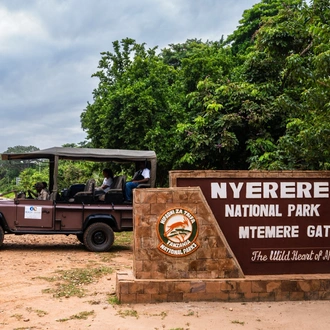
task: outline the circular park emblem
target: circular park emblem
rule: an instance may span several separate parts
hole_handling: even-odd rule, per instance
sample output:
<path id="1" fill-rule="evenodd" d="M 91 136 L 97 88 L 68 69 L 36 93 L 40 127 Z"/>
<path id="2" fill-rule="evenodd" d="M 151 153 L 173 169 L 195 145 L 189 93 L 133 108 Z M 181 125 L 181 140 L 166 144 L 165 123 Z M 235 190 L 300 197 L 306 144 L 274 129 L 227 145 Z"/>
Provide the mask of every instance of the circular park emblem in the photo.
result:
<path id="1" fill-rule="evenodd" d="M 168 255 L 178 257 L 183 257 L 196 251 L 199 246 L 196 242 L 198 234 L 198 225 L 195 216 L 189 211 L 183 208 L 174 208 L 166 211 L 159 218 L 157 225 L 157 230 L 158 236 L 161 242 L 158 246 L 159 251 Z"/>

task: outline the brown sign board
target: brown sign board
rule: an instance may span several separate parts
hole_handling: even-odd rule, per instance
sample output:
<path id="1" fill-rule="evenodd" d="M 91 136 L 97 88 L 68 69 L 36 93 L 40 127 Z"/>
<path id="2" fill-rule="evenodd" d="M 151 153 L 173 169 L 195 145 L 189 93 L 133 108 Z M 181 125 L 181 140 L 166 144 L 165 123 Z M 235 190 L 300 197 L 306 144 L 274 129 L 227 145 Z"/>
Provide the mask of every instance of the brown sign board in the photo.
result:
<path id="1" fill-rule="evenodd" d="M 330 171 L 284 171 L 280 172 L 270 171 L 170 171 L 170 186 L 175 187 L 200 187 L 227 241 L 235 255 L 245 275 L 279 274 L 297 274 L 330 273 Z"/>

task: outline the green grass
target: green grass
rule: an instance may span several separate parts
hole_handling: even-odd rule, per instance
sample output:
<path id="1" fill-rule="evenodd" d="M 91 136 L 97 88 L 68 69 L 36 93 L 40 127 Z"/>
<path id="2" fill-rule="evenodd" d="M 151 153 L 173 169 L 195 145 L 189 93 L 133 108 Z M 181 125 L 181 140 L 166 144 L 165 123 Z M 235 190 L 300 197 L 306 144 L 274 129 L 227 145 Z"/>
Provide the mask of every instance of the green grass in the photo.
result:
<path id="1" fill-rule="evenodd" d="M 13 318 L 15 318 L 19 321 L 23 319 L 23 315 L 21 314 L 14 314 L 10 316 Z"/>
<path id="2" fill-rule="evenodd" d="M 44 293 L 51 293 L 54 297 L 59 298 L 64 297 L 68 298 L 73 296 L 80 297 L 84 297 L 86 294 L 86 290 L 83 286 L 96 282 L 96 280 L 105 275 L 113 273 L 113 269 L 109 267 L 101 267 L 97 268 L 89 268 L 66 270 L 61 270 L 57 271 L 58 275 L 49 278 L 45 277 L 38 277 L 50 282 L 56 282 L 55 288 L 51 288 L 41 291 Z"/>
<path id="3" fill-rule="evenodd" d="M 130 317 L 134 317 L 138 319 L 139 318 L 138 314 L 136 310 L 120 310 L 117 312 L 117 316 L 118 314 L 119 316 L 124 318 L 128 316 Z"/>
<path id="4" fill-rule="evenodd" d="M 167 313 L 163 311 L 160 313 L 160 314 L 162 321 L 167 315 Z"/>
<path id="5" fill-rule="evenodd" d="M 133 231 L 126 231 L 124 232 L 119 232 L 114 235 L 116 235 L 115 238 L 114 246 L 124 246 L 128 247 L 132 246 L 133 242 Z"/>
<path id="6" fill-rule="evenodd" d="M 85 320 L 88 319 L 89 316 L 94 315 L 94 310 L 90 311 L 84 311 L 77 314 L 73 315 L 68 318 L 66 318 L 55 320 L 58 322 L 64 322 L 75 319 L 81 320 L 81 319 Z"/>
<path id="7" fill-rule="evenodd" d="M 115 233 L 115 240 L 113 245 L 110 251 L 109 252 L 105 252 L 99 253 L 102 262 L 109 262 L 113 259 L 111 258 L 117 257 L 119 252 L 124 251 L 132 251 L 133 245 L 133 233 L 134 232 L 131 231 L 127 232 L 121 232 Z"/>
<path id="8" fill-rule="evenodd" d="M 182 315 L 185 316 L 194 316 L 195 312 L 194 314 L 194 311 L 188 311 L 187 314 Z"/>
<path id="9" fill-rule="evenodd" d="M 90 304 L 93 305 L 98 305 L 102 302 L 98 300 L 91 300 L 87 302 Z"/>
<path id="10" fill-rule="evenodd" d="M 110 294 L 112 295 L 108 295 L 107 302 L 111 305 L 120 305 L 120 302 L 118 298 L 115 294 Z"/>
<path id="11" fill-rule="evenodd" d="M 168 314 L 167 313 L 167 312 L 162 311 L 161 313 L 157 314 L 150 314 L 150 316 L 161 316 L 162 321 Z"/>
<path id="12" fill-rule="evenodd" d="M 26 310 L 31 313 L 31 312 L 35 312 L 39 317 L 43 317 L 48 314 L 46 311 L 35 309 L 37 310 L 32 309 L 31 307 L 27 307 Z"/>

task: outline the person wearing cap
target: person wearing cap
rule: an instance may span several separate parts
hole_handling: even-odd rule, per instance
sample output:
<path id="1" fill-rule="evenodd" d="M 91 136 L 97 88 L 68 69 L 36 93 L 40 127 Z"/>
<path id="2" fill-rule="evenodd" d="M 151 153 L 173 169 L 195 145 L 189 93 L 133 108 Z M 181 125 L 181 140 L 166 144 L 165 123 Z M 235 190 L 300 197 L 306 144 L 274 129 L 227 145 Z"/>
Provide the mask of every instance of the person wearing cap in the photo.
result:
<path id="1" fill-rule="evenodd" d="M 49 194 L 45 188 L 42 182 L 37 182 L 34 186 L 37 192 L 37 193 L 34 192 L 30 190 L 28 190 L 28 193 L 31 197 L 31 195 L 35 196 L 37 200 L 48 200 L 49 198 Z"/>

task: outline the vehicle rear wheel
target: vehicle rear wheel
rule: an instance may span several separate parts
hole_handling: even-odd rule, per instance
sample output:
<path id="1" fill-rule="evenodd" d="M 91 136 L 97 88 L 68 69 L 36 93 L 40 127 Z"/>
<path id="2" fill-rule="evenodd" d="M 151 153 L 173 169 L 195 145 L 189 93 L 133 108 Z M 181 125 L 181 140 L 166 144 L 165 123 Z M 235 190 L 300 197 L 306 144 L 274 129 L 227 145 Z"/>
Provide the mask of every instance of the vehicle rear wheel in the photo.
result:
<path id="1" fill-rule="evenodd" d="M 4 239 L 4 231 L 1 225 L 0 226 L 0 248 L 2 246 Z"/>
<path id="2" fill-rule="evenodd" d="M 86 247 L 89 251 L 96 252 L 104 252 L 109 251 L 112 246 L 114 242 L 114 233 L 111 227 L 104 223 L 99 222 L 90 225 L 84 232 L 84 243 Z"/>

